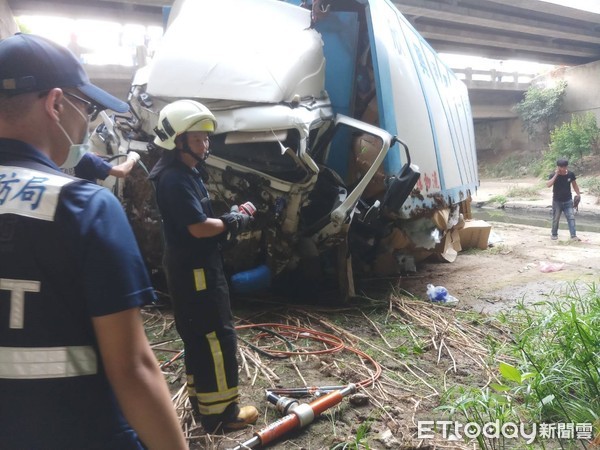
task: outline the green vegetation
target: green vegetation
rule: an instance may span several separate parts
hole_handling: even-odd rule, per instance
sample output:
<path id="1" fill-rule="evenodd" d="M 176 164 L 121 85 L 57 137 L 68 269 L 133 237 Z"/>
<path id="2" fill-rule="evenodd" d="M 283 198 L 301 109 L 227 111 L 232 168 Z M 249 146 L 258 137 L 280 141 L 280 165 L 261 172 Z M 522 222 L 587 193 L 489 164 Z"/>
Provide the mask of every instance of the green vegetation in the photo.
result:
<path id="1" fill-rule="evenodd" d="M 368 418 L 357 428 L 356 435 L 351 442 L 340 443 L 332 447 L 331 446 L 331 450 L 358 450 L 363 449 L 367 450 L 370 449 L 367 438 L 370 431 L 373 420 L 372 418 Z"/>
<path id="2" fill-rule="evenodd" d="M 538 136 L 545 136 L 549 133 L 559 116 L 564 100 L 567 85 L 566 81 L 561 81 L 553 88 L 544 88 L 537 86 L 530 86 L 524 96 L 523 100 L 516 105 L 515 109 L 523 123 L 524 129 L 532 139 Z"/>
<path id="3" fill-rule="evenodd" d="M 550 146 L 548 151 L 544 155 L 544 161 L 543 166 L 546 172 L 551 171 L 555 166 L 556 160 L 561 157 L 565 157 L 569 160 L 570 164 L 578 169 L 578 164 L 584 156 L 594 153 L 597 149 L 600 136 L 600 129 L 597 124 L 596 119 L 593 113 L 589 112 L 583 115 L 573 115 L 571 121 L 565 123 L 553 130 L 550 134 Z"/>
<path id="4" fill-rule="evenodd" d="M 531 155 L 522 155 L 510 154 L 499 163 L 491 165 L 483 165 L 479 167 L 479 171 L 485 178 L 521 178 L 525 176 L 529 176 L 536 175 L 539 171 L 539 161 L 535 160 L 532 160 Z"/>
<path id="5" fill-rule="evenodd" d="M 507 200 L 507 198 L 505 195 L 499 194 L 492 197 L 488 200 L 488 203 L 496 203 L 500 205 L 502 207 L 506 204 Z"/>
<path id="6" fill-rule="evenodd" d="M 584 287 L 573 284 L 565 294 L 528 307 L 521 302 L 514 312 L 499 315 L 497 319 L 504 326 L 509 326 L 514 337 L 508 348 L 502 348 L 505 353 L 496 364 L 498 382 L 487 385 L 483 388 L 469 387 L 459 387 L 448 390 L 444 396 L 440 409 L 455 420 L 474 422 L 482 426 L 487 423 L 497 421 L 501 424 L 512 423 L 523 425 L 527 431 L 543 423 L 585 425 L 596 428 L 588 434 L 595 436 L 598 431 L 600 412 L 600 337 L 597 331 L 600 323 L 600 294 L 595 283 Z M 481 436 L 476 440 L 480 448 L 503 448 L 503 442 Z M 571 442 L 579 436 L 573 432 Z"/>
<path id="7" fill-rule="evenodd" d="M 546 187 L 541 185 L 536 187 L 527 187 L 511 186 L 508 190 L 506 196 L 510 198 L 518 198 L 528 200 L 534 200 L 540 197 L 539 189 Z"/>
<path id="8" fill-rule="evenodd" d="M 506 254 L 511 252 L 511 251 L 510 247 L 501 244 L 499 245 L 495 245 L 495 246 L 488 249 L 487 252 L 490 252 L 488 253 L 494 255 L 501 254 Z"/>

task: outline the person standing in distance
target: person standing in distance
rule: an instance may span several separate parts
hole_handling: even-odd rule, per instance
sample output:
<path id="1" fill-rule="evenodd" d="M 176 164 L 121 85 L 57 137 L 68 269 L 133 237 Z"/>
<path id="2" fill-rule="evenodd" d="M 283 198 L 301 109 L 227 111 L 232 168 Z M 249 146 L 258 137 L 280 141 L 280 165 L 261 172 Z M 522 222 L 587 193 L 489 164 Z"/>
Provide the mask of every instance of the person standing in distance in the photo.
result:
<path id="1" fill-rule="evenodd" d="M 203 104 L 190 100 L 179 100 L 167 105 L 160 111 L 154 143 L 163 149 L 163 154 L 148 176 L 155 184 L 157 203 L 162 217 L 165 242 L 164 265 L 173 306 L 176 326 L 184 344 L 188 394 L 193 410 L 207 432 L 240 429 L 258 420 L 258 412 L 254 406 L 239 407 L 237 348 L 237 338 L 230 305 L 229 291 L 222 260 L 221 245 L 228 235 L 234 237 L 247 228 L 253 217 L 241 213 L 235 205 L 230 212 L 216 219 L 213 211 L 208 192 L 202 180 L 202 165 L 209 153 L 209 134 L 215 131 L 217 124 L 214 116 Z"/>
<path id="2" fill-rule="evenodd" d="M 186 443 L 163 376 L 145 335 L 140 307 L 155 297 L 144 263 L 120 203 L 107 189 L 63 174 L 59 167 L 74 167 L 85 151 L 90 117 L 103 108 L 125 113 L 128 105 L 93 85 L 76 57 L 67 49 L 39 36 L 18 34 L 0 41 L 0 436 L 2 450 L 32 449 L 97 450 L 187 449 Z"/>
<path id="3" fill-rule="evenodd" d="M 573 198 L 572 199 L 571 185 L 577 195 L 579 201 L 581 195 L 579 187 L 576 181 L 576 177 L 574 173 L 568 170 L 568 159 L 561 158 L 556 161 L 557 166 L 554 173 L 550 174 L 548 178 L 547 187 L 552 187 L 553 191 L 552 214 L 551 240 L 558 240 L 558 230 L 561 214 L 564 212 L 570 232 L 571 239 L 577 241 L 581 240 L 576 234 L 576 228 Z"/>

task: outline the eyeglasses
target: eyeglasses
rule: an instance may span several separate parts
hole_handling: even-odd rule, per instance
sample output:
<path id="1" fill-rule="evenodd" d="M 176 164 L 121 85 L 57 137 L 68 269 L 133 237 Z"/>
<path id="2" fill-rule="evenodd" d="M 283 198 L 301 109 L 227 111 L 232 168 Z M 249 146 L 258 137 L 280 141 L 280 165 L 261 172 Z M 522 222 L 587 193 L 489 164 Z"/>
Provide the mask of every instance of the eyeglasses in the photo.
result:
<path id="1" fill-rule="evenodd" d="M 94 121 L 97 117 L 101 110 L 97 105 L 70 92 L 64 91 L 64 94 L 81 102 L 86 105 L 86 112 L 90 120 L 90 121 Z"/>

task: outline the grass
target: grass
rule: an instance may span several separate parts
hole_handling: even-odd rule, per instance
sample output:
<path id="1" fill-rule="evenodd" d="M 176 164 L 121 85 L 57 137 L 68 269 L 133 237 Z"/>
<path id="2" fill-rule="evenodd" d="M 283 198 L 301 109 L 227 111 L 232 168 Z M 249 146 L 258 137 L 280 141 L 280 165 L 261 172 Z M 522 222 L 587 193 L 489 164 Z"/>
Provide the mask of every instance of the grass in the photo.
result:
<path id="1" fill-rule="evenodd" d="M 508 200 L 506 196 L 501 194 L 497 194 L 499 195 L 492 196 L 488 201 L 488 203 L 497 203 L 502 207 L 506 204 Z"/>
<path id="2" fill-rule="evenodd" d="M 539 190 L 542 188 L 541 186 L 537 187 L 528 187 L 510 186 L 507 192 L 506 196 L 510 198 L 518 198 L 526 200 L 534 200 L 539 198 L 540 196 Z"/>
<path id="3" fill-rule="evenodd" d="M 508 246 L 501 244 L 499 245 L 495 245 L 487 250 L 490 254 L 494 255 L 503 254 L 507 254 L 512 252 L 512 249 Z"/>
<path id="4" fill-rule="evenodd" d="M 511 154 L 501 160 L 503 161 L 492 164 L 480 164 L 479 171 L 482 176 L 492 178 L 521 178 L 525 176 L 533 176 L 537 168 L 535 162 L 532 162 L 531 157 L 527 155 L 523 155 Z"/>
<path id="5" fill-rule="evenodd" d="M 499 323 L 510 328 L 513 336 L 512 345 L 502 347 L 504 355 L 515 359 L 509 363 L 503 362 L 501 355 L 496 362 L 500 383 L 491 383 L 483 387 L 458 387 L 450 389 L 445 393 L 439 409 L 455 420 L 477 423 L 481 425 L 498 420 L 501 425 L 509 422 L 531 426 L 543 424 L 571 424 L 575 427 L 585 425 L 595 428 L 591 435 L 597 435 L 600 427 L 600 337 L 597 330 L 600 325 L 600 293 L 595 283 L 583 286 L 573 283 L 564 293 L 554 294 L 546 301 L 527 306 L 522 300 L 514 311 L 496 316 Z M 476 443 L 481 449 L 504 448 L 504 442 L 479 436 Z M 573 433 L 573 439 L 558 442 L 562 448 L 585 446 L 586 439 L 581 439 L 577 442 L 578 434 Z"/>
<path id="6" fill-rule="evenodd" d="M 496 204 L 503 208 L 510 198 L 514 199 L 515 198 L 526 200 L 535 200 L 541 197 L 539 191 L 543 187 L 541 186 L 524 187 L 516 186 L 510 186 L 505 194 L 498 194 L 491 197 L 489 199 L 486 203 L 491 204 Z"/>
<path id="7" fill-rule="evenodd" d="M 356 434 L 351 440 L 350 442 L 340 443 L 332 447 L 331 446 L 331 450 L 356 450 L 363 449 L 367 450 L 371 448 L 370 447 L 368 441 L 368 435 L 370 431 L 373 420 L 372 418 L 368 418 L 362 423 L 361 423 L 357 429 Z"/>

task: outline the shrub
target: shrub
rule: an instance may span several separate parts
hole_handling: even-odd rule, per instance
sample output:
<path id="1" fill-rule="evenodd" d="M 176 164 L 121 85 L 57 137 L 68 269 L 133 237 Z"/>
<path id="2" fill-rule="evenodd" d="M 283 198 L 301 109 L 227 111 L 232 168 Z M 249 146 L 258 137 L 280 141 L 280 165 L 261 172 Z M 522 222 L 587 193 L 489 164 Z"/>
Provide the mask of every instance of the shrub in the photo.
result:
<path id="1" fill-rule="evenodd" d="M 538 86 L 530 86 L 526 92 L 523 99 L 516 105 L 515 109 L 523 123 L 523 127 L 531 139 L 535 138 L 538 133 L 542 133 L 547 134 L 550 130 L 552 125 L 558 118 L 563 103 L 567 85 L 566 81 L 561 81 L 553 88 L 542 88 Z"/>
<path id="2" fill-rule="evenodd" d="M 571 121 L 563 124 L 551 132 L 551 136 L 550 148 L 543 159 L 553 167 L 557 158 L 564 157 L 568 159 L 571 164 L 575 164 L 585 156 L 592 153 L 597 146 L 598 140 L 600 136 L 600 129 L 597 124 L 596 119 L 593 113 L 589 112 L 583 115 L 573 115 Z"/>

